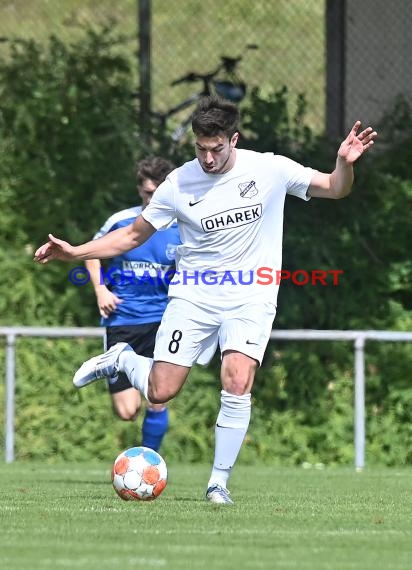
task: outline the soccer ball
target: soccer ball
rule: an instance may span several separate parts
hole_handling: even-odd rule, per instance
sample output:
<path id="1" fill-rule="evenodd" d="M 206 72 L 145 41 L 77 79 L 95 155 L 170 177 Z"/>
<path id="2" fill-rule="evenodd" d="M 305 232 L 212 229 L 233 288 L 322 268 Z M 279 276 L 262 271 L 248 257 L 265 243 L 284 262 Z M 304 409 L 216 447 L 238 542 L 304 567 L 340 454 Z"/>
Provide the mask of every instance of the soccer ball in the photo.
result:
<path id="1" fill-rule="evenodd" d="M 149 448 L 140 446 L 130 448 L 122 452 L 115 460 L 112 470 L 112 480 L 113 486 L 116 492 L 123 500 L 130 501 L 150 501 L 155 499 L 162 493 L 166 486 L 167 482 L 167 467 L 163 458 L 156 452 Z"/>

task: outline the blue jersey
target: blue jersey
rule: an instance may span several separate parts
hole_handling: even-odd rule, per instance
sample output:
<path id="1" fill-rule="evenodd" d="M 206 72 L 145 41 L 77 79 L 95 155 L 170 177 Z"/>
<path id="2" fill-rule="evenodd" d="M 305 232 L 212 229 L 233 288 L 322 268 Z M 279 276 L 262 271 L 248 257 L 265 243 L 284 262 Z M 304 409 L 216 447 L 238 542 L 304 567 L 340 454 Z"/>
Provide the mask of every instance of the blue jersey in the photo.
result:
<path id="1" fill-rule="evenodd" d="M 101 279 L 111 291 L 119 297 L 122 301 L 108 318 L 101 318 L 101 324 L 107 327 L 114 326 L 135 325 L 160 322 L 168 301 L 168 286 L 175 268 L 175 259 L 176 249 L 180 242 L 177 224 L 173 224 L 163 231 L 158 231 L 139 247 L 108 260 L 102 267 Z M 101 237 L 114 230 L 131 224 L 142 211 L 141 205 L 114 213 L 95 235 L 94 239 Z"/>

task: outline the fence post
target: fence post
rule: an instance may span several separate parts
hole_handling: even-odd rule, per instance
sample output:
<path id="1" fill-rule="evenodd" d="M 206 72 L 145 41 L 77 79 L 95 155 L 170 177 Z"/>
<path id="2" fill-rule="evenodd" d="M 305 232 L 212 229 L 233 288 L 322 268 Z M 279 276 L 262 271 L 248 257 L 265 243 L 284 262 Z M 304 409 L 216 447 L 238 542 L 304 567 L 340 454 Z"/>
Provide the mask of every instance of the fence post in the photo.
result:
<path id="1" fill-rule="evenodd" d="M 10 463 L 14 461 L 14 426 L 15 404 L 15 353 L 16 335 L 12 333 L 7 334 L 6 357 L 6 399 L 5 422 L 5 459 L 6 463 Z"/>
<path id="2" fill-rule="evenodd" d="M 355 403 L 354 401 L 355 413 L 354 425 L 355 433 L 355 467 L 357 471 L 362 471 L 365 464 L 365 359 L 364 350 L 365 340 L 364 336 L 357 336 L 354 343 L 355 349 Z"/>
<path id="3" fill-rule="evenodd" d="M 138 0 L 138 21 L 139 53 L 139 125 L 140 131 L 139 135 L 149 149 L 151 148 L 151 48 L 151 0 Z"/>

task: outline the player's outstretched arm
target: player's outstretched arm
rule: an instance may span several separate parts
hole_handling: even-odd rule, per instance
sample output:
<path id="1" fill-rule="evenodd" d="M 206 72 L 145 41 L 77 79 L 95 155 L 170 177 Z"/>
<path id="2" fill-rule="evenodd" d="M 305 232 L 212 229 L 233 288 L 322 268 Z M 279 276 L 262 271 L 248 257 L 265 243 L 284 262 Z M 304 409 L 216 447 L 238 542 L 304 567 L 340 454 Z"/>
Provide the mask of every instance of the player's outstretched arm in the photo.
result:
<path id="1" fill-rule="evenodd" d="M 49 234 L 49 241 L 38 248 L 34 257 L 34 261 L 41 264 L 47 263 L 53 260 L 70 261 L 79 260 L 111 258 L 121 254 L 137 247 L 143 243 L 157 230 L 140 215 L 133 223 L 125 227 L 113 231 L 98 239 L 90 241 L 78 246 L 74 246 L 67 242 Z"/>
<path id="2" fill-rule="evenodd" d="M 319 172 L 314 175 L 309 186 L 309 192 L 310 196 L 314 197 L 338 199 L 345 197 L 350 193 L 354 181 L 353 165 L 364 153 L 372 147 L 377 136 L 377 132 L 370 127 L 358 132 L 361 126 L 361 122 L 357 120 L 348 135 L 342 142 L 338 151 L 335 169 L 332 173 L 328 174 Z"/>

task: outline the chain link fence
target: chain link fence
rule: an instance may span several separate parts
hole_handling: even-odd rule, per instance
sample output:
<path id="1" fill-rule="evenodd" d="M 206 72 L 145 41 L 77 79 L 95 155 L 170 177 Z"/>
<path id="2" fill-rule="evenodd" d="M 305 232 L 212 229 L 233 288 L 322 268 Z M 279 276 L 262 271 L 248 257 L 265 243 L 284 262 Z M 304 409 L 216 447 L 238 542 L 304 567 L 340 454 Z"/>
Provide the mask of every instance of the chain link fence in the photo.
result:
<path id="1" fill-rule="evenodd" d="M 412 105 L 412 77 L 410 71 L 412 64 L 412 3 L 401 0 L 392 0 L 388 2 L 384 0 L 347 0 L 345 19 L 345 38 L 344 51 L 345 57 L 343 103 L 343 115 L 345 119 L 346 128 L 350 128 L 354 120 L 360 118 L 366 123 L 375 124 L 383 115 L 391 112 L 395 100 L 403 99 Z"/>
<path id="2" fill-rule="evenodd" d="M 201 82 L 183 83 L 171 87 L 172 82 L 189 73 L 204 74 L 216 70 L 223 56 L 230 58 L 243 57 L 236 66 L 236 76 L 246 84 L 247 96 L 253 87 L 259 87 L 263 94 L 276 91 L 287 85 L 292 98 L 300 93 L 306 93 L 309 106 L 308 114 L 313 124 L 321 127 L 324 123 L 325 93 L 325 35 L 324 24 L 325 0 L 280 0 L 272 2 L 257 0 L 252 5 L 249 0 L 234 0 L 202 2 L 198 0 L 155 0 L 151 3 L 151 104 L 154 111 L 164 112 L 203 88 Z M 74 41 L 81 32 L 81 26 L 90 25 L 98 26 L 111 22 L 130 38 L 130 57 L 136 59 L 136 74 L 138 70 L 138 0 L 124 0 L 114 6 L 111 1 L 69 0 L 0 0 L 0 37 L 23 37 L 45 42 L 51 33 L 66 41 Z M 252 50 L 246 46 L 258 46 Z"/>
<path id="3" fill-rule="evenodd" d="M 162 113 L 203 89 L 201 82 L 181 82 L 172 87 L 172 83 L 190 73 L 203 74 L 215 71 L 221 62 L 221 56 L 242 59 L 237 62 L 235 71 L 240 81 L 245 83 L 248 95 L 255 86 L 265 95 L 287 87 L 292 105 L 298 94 L 304 94 L 308 105 L 306 121 L 317 132 L 323 131 L 328 121 L 333 125 L 333 133 L 337 135 L 348 128 L 354 119 L 360 117 L 366 121 L 375 121 L 379 114 L 389 109 L 392 99 L 400 95 L 412 100 L 412 86 L 409 71 L 412 55 L 412 36 L 409 32 L 412 22 L 412 3 L 401 0 L 362 0 L 254 0 L 199 1 L 193 0 L 145 0 L 151 11 L 150 35 L 151 39 L 151 109 Z M 139 80 L 139 0 L 123 0 L 117 3 L 104 0 L 0 0 L 0 37 L 23 37 L 45 42 L 52 33 L 65 41 L 72 41 L 81 34 L 81 26 L 116 25 L 130 40 L 128 48 L 131 57 L 136 63 L 136 86 Z M 335 12 L 332 18 L 327 18 L 327 12 Z M 247 49 L 252 44 L 256 49 Z"/>
<path id="4" fill-rule="evenodd" d="M 233 58 L 241 57 L 236 69 L 237 77 L 245 83 L 249 94 L 253 87 L 258 87 L 264 95 L 287 86 L 292 97 L 304 92 L 308 98 L 309 112 L 313 123 L 323 124 L 325 103 L 324 14 L 325 8 L 323 0 L 295 0 L 271 2 L 258 0 L 251 4 L 248 0 L 182 3 L 178 0 L 170 0 L 166 2 L 153 3 L 153 104 L 156 109 L 165 109 L 176 101 L 182 101 L 202 87 L 199 83 L 182 83 L 170 88 L 170 83 L 190 72 L 204 74 L 215 70 L 221 61 L 221 56 Z M 257 47 L 248 50 L 251 45 Z M 190 11 L 187 4 L 192 4 Z"/>

